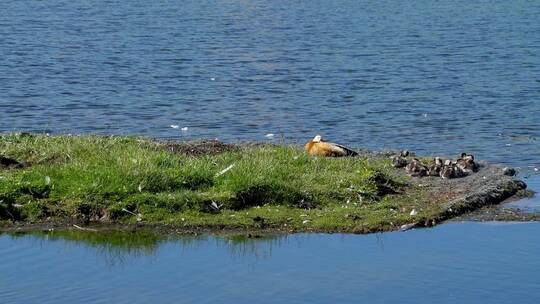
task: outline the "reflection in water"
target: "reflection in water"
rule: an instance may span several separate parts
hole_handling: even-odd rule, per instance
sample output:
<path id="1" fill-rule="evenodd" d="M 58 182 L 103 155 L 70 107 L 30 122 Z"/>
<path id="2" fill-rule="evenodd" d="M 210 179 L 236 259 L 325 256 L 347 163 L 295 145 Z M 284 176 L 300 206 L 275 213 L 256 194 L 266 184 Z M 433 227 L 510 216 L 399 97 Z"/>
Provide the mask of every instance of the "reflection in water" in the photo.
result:
<path id="1" fill-rule="evenodd" d="M 104 235 L 81 231 L 9 235 L 0 235 L 0 254 L 3 258 L 0 268 L 0 299 L 6 303 L 142 303 L 163 302 L 214 303 L 218 302 L 239 303 L 296 303 L 363 302 L 378 303 L 401 302 L 418 303 L 434 299 L 439 303 L 537 303 L 540 298 L 540 284 L 536 278 L 540 268 L 540 223 L 513 225 L 484 225 L 475 223 L 441 225 L 436 228 L 368 235 L 318 234 L 298 234 L 260 238 L 249 238 L 244 236 L 160 237 L 149 234 L 116 233 Z"/>
<path id="2" fill-rule="evenodd" d="M 161 243 L 167 239 L 149 231 L 132 232 L 110 231 L 94 232 L 74 230 L 67 230 L 65 231 L 45 231 L 9 234 L 15 240 L 21 238 L 33 239 L 37 243 L 41 244 L 59 242 L 65 244 L 67 248 L 69 245 L 78 246 L 85 246 L 96 251 L 97 255 L 104 258 L 109 265 L 124 264 L 129 259 L 140 257 L 155 255 L 158 248 Z"/>
<path id="3" fill-rule="evenodd" d="M 282 246 L 287 240 L 287 235 L 264 235 L 253 237 L 246 235 L 223 235 L 219 236 L 199 235 L 166 236 L 147 231 L 128 232 L 116 231 L 103 231 L 97 232 L 74 230 L 64 231 L 46 231 L 4 234 L 14 240 L 21 239 L 32 240 L 39 244 L 62 242 L 68 247 L 71 245 L 87 247 L 95 251 L 98 256 L 104 258 L 108 265 L 123 264 L 132 259 L 157 255 L 160 245 L 170 241 L 179 246 L 182 256 L 190 251 L 198 250 L 202 247 L 209 247 L 212 243 L 218 248 L 225 248 L 231 257 L 253 257 L 258 259 L 271 257 L 272 249 L 276 246 Z"/>
<path id="4" fill-rule="evenodd" d="M 271 258 L 273 248 L 286 245 L 287 239 L 287 235 L 267 235 L 253 238 L 243 235 L 235 235 L 222 238 L 215 238 L 219 246 L 226 246 L 231 257 L 254 257 L 258 259 Z"/>

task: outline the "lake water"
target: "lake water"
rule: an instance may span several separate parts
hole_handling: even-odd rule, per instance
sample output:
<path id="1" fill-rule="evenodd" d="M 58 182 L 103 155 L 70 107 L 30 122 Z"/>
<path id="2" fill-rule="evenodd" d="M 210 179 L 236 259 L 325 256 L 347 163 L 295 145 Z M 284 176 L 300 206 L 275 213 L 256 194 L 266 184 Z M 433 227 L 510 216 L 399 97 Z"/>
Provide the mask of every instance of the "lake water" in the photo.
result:
<path id="1" fill-rule="evenodd" d="M 465 150 L 482 159 L 519 166 L 522 178 L 539 191 L 540 143 L 540 1 L 355 1 L 294 1 L 286 0 L 160 1 L 4 0 L 0 2 L 0 132 L 23 131 L 59 133 L 124 134 L 176 139 L 217 138 L 227 141 L 266 140 L 302 143 L 318 133 L 338 142 L 375 149 L 406 148 L 422 154 L 456 155 Z M 312 234 L 246 240 L 215 237 L 163 239 L 150 235 L 102 235 L 58 232 L 28 235 L 0 235 L 0 303 L 145 303 L 156 302 L 203 303 L 306 303 L 352 302 L 387 303 L 540 303 L 540 223 L 512 224 L 452 223 L 429 229 L 361 236 Z M 540 200 L 533 198 L 512 203 L 511 207 L 540 211 Z M 186 132 L 169 126 L 189 127 Z M 264 137 L 273 132 L 274 140 Z"/>
<path id="2" fill-rule="evenodd" d="M 2 303 L 392 303 L 538 303 L 540 299 L 540 258 L 540 222 L 530 223 L 453 223 L 427 229 L 371 235 L 299 234 L 262 239 L 206 237 L 163 240 L 154 237 L 116 236 L 99 238 L 79 232 L 64 234 L 57 232 L 38 235 L 0 236 L 0 298 Z"/>
<path id="3" fill-rule="evenodd" d="M 521 166 L 540 166 L 540 2 L 523 0 L 509 1 L 356 1 L 225 0 L 203 1 L 102 1 L 62 0 L 32 1 L 2 0 L 0 6 L 0 131 L 34 131 L 60 133 L 130 134 L 172 138 L 219 138 L 227 141 L 264 140 L 267 133 L 274 133 L 276 140 L 283 135 L 288 142 L 303 142 L 319 133 L 334 141 L 377 149 L 405 148 L 422 153 L 455 155 L 467 150 L 483 159 Z M 186 133 L 169 126 L 189 127 Z"/>

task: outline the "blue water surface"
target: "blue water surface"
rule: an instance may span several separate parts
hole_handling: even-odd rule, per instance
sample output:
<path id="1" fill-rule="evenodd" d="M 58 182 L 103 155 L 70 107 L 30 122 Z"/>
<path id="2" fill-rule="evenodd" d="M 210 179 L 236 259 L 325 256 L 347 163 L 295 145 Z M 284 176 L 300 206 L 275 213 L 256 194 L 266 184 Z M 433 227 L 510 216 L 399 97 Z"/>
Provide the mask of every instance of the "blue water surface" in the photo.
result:
<path id="1" fill-rule="evenodd" d="M 540 300 L 540 282 L 537 277 L 540 270 L 540 223 L 452 223 L 429 229 L 371 235 L 299 234 L 261 239 L 232 240 L 226 237 L 203 237 L 158 241 L 140 247 L 116 248 L 107 243 L 93 244 L 58 237 L 59 231 L 37 236 L 0 236 L 0 251 L 3 259 L 0 265 L 0 297 L 3 303 L 349 303 L 536 303 Z"/>
<path id="2" fill-rule="evenodd" d="M 283 0 L 271 1 L 255 0 L 173 1 L 3 0 L 0 4 L 0 131 L 37 131 L 41 132 L 123 134 L 185 139 L 194 138 L 217 138 L 228 141 L 265 140 L 265 134 L 273 133 L 276 141 L 285 138 L 287 142 L 304 142 L 319 132 L 333 141 L 376 149 L 406 148 L 422 153 L 455 155 L 464 151 L 477 154 L 480 158 L 520 166 L 540 164 L 540 2 L 523 0 L 511 1 L 431 1 Z M 189 127 L 187 133 L 169 126 Z"/>

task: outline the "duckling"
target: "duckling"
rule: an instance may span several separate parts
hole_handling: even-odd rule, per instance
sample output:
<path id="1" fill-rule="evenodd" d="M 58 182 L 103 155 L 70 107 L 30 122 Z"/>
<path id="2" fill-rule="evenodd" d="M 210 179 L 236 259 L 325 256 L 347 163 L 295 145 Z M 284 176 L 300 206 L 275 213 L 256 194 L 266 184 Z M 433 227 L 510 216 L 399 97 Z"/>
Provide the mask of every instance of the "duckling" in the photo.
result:
<path id="1" fill-rule="evenodd" d="M 411 153 L 407 150 L 402 150 L 404 151 L 401 151 L 399 156 L 404 157 L 408 157 L 410 154 Z"/>
<path id="2" fill-rule="evenodd" d="M 445 164 L 442 168 L 440 172 L 440 176 L 441 178 L 446 179 L 453 178 L 454 176 L 454 167 L 450 165 L 446 165 L 446 161 Z"/>
<path id="3" fill-rule="evenodd" d="M 435 157 L 434 160 L 434 164 L 433 164 L 430 166 L 429 166 L 427 174 L 429 176 L 439 176 L 443 165 L 443 163 L 440 157 Z"/>
<path id="4" fill-rule="evenodd" d="M 414 176 L 420 177 L 428 175 L 427 174 L 427 169 L 418 159 L 414 158 L 406 167 L 406 171 L 409 175 Z"/>
<path id="5" fill-rule="evenodd" d="M 441 168 L 435 165 L 430 165 L 428 168 L 427 175 L 430 176 L 439 176 Z"/>
<path id="6" fill-rule="evenodd" d="M 407 166 L 408 162 L 406 158 L 401 155 L 394 155 L 396 156 L 392 156 L 392 166 L 396 168 L 402 168 L 406 166 Z"/>
<path id="7" fill-rule="evenodd" d="M 456 166 L 464 172 L 468 173 L 475 172 L 478 170 L 478 166 L 474 161 L 474 156 L 472 155 L 467 155 L 466 153 L 462 153 L 460 157 L 461 158 L 458 158 L 456 162 Z"/>
<path id="8" fill-rule="evenodd" d="M 454 176 L 452 177 L 459 178 L 464 177 L 468 175 L 469 175 L 470 171 L 465 170 L 457 164 L 453 166 L 454 170 Z"/>
<path id="9" fill-rule="evenodd" d="M 316 135 L 313 139 L 305 144 L 305 149 L 308 154 L 312 156 L 325 156 L 332 157 L 353 156 L 357 156 L 358 154 L 357 152 L 351 149 L 341 145 L 324 141 L 320 135 Z"/>

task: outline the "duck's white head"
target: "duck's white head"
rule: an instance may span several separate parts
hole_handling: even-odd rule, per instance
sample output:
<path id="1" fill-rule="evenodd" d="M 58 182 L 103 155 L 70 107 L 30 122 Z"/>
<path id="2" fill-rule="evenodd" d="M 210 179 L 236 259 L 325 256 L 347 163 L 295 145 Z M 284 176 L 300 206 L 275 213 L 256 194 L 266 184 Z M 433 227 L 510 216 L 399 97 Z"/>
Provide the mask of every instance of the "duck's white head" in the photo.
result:
<path id="1" fill-rule="evenodd" d="M 321 142 L 322 140 L 322 139 L 321 135 L 316 135 L 313 139 L 312 141 L 315 142 Z"/>

